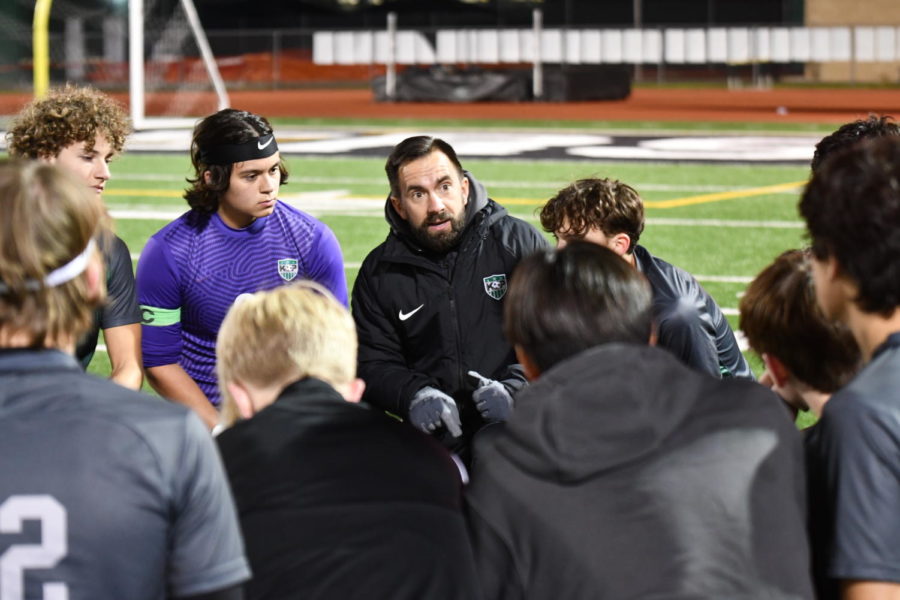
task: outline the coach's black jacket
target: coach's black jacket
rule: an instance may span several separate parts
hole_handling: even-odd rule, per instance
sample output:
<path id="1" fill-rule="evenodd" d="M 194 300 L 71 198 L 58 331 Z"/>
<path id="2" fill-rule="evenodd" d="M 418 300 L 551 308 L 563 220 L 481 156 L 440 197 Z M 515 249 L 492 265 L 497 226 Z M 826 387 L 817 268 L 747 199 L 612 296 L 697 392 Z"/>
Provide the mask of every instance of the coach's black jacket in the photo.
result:
<path id="1" fill-rule="evenodd" d="M 359 375 L 367 384 L 364 401 L 405 418 L 414 393 L 428 385 L 455 397 L 467 434 L 481 424 L 470 398 L 475 386 L 466 371 L 475 370 L 516 390 L 526 381 L 502 330 L 503 297 L 514 268 L 522 258 L 549 245 L 542 235 L 530 224 L 510 216 L 504 208 L 487 197 L 486 189 L 466 172 L 470 185 L 465 226 L 458 247 L 444 255 L 436 255 L 418 246 L 411 236 L 409 224 L 397 214 L 388 198 L 385 211 L 391 230 L 386 240 L 365 258 L 352 292 L 352 311 L 359 333 Z"/>

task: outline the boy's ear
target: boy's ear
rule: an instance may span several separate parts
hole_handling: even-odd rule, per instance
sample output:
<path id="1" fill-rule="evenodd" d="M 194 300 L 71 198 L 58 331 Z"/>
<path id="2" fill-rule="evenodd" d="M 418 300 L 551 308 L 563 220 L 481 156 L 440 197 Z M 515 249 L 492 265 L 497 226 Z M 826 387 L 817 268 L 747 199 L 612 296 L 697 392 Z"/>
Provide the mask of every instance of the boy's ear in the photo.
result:
<path id="1" fill-rule="evenodd" d="M 628 254 L 631 249 L 631 238 L 625 233 L 617 233 L 610 238 L 610 248 L 620 256 Z"/>
<path id="2" fill-rule="evenodd" d="M 365 382 L 360 378 L 356 378 L 348 384 L 344 397 L 345 400 L 352 403 L 359 403 L 365 390 Z"/>
<path id="3" fill-rule="evenodd" d="M 84 278 L 85 277 L 88 299 L 93 300 L 100 298 L 102 293 L 102 288 L 104 284 L 104 266 L 101 258 L 99 252 L 96 252 L 94 257 L 89 260 L 85 270 Z"/>
<path id="4" fill-rule="evenodd" d="M 775 356 L 764 352 L 761 357 L 765 366 L 766 370 L 772 378 L 774 385 L 780 388 L 785 386 L 790 378 L 790 373 L 782 361 Z"/>
<path id="5" fill-rule="evenodd" d="M 244 385 L 237 381 L 228 381 L 226 384 L 228 391 L 234 401 L 238 411 L 242 419 L 249 419 L 256 413 L 255 408 L 250 394 Z"/>

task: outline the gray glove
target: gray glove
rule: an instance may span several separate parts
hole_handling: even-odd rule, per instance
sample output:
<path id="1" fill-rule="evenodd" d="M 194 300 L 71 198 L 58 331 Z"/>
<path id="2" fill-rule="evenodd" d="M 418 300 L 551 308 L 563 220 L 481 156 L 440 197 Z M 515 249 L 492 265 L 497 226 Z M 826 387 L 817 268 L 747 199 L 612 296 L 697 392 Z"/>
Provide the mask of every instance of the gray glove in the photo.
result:
<path id="1" fill-rule="evenodd" d="M 472 399 L 483 418 L 487 421 L 495 422 L 506 421 L 511 413 L 513 405 L 513 398 L 507 389 L 501 382 L 487 378 L 474 371 L 468 371 L 468 375 L 474 378 L 478 383 L 478 388 L 472 392 Z"/>
<path id="2" fill-rule="evenodd" d="M 418 391 L 413 398 L 409 410 L 409 422 L 414 426 L 427 433 L 433 432 L 443 424 L 453 437 L 458 437 L 462 434 L 460 418 L 455 401 L 449 396 L 440 390 L 427 386 Z"/>

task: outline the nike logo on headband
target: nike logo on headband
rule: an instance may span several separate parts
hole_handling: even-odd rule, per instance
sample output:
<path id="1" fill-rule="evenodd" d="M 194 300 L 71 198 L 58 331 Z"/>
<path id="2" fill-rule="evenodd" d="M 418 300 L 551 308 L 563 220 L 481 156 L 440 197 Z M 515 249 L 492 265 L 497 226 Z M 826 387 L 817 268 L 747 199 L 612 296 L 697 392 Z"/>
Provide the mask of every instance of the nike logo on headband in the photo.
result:
<path id="1" fill-rule="evenodd" d="M 257 147 L 260 151 L 264 149 L 274 140 L 274 136 L 269 138 L 269 140 L 264 143 L 260 142 L 262 141 L 257 141 Z"/>

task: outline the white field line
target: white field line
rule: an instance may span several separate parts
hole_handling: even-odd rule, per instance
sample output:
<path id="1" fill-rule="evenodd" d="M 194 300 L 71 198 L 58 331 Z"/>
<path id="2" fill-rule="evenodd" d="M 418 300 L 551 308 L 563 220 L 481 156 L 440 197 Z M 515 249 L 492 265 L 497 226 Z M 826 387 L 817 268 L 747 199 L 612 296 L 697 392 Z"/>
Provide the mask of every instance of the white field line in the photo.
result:
<path id="1" fill-rule="evenodd" d="M 323 194 L 306 194 L 286 198 L 291 204 L 302 209 L 312 208 L 336 214 L 372 216 L 381 214 L 383 210 L 384 200 L 367 198 L 336 198 Z M 694 227 L 755 228 L 800 229 L 804 226 L 800 221 L 760 220 L 694 219 L 671 218 L 648 218 L 646 224 L 653 225 Z M 188 210 L 186 206 L 175 208 L 150 208 L 134 209 L 114 208 L 109 211 L 113 219 L 145 220 L 173 220 Z M 352 208 L 346 212 L 333 204 L 336 200 L 342 204 Z M 369 206 L 373 212 L 368 211 Z M 503 200 L 497 200 L 502 204 Z"/>
<path id="2" fill-rule="evenodd" d="M 717 227 L 740 228 L 766 228 L 789 229 L 801 229 L 805 225 L 800 221 L 756 220 L 732 220 L 710 219 L 690 219 L 668 218 L 647 218 L 646 223 L 653 225 L 680 226 L 698 227 L 699 226 Z"/>
<path id="3" fill-rule="evenodd" d="M 716 185 L 662 184 L 638 182 L 630 185 L 640 192 L 647 191 L 676 192 L 697 192 L 701 193 L 735 191 L 750 189 L 755 189 L 756 185 L 743 187 Z M 387 182 L 382 178 L 326 177 L 302 176 L 291 175 L 290 182 L 306 184 L 337 185 L 361 185 L 382 186 L 386 188 Z M 497 188 L 529 189 L 534 188 L 561 188 L 571 182 L 565 180 L 551 181 L 529 181 L 485 180 L 484 184 L 488 189 Z M 175 176 L 171 174 L 149 174 L 123 173 L 115 172 L 115 181 L 170 182 L 174 180 L 183 181 L 183 177 Z M 777 193 L 796 196 L 796 191 L 785 191 Z"/>

